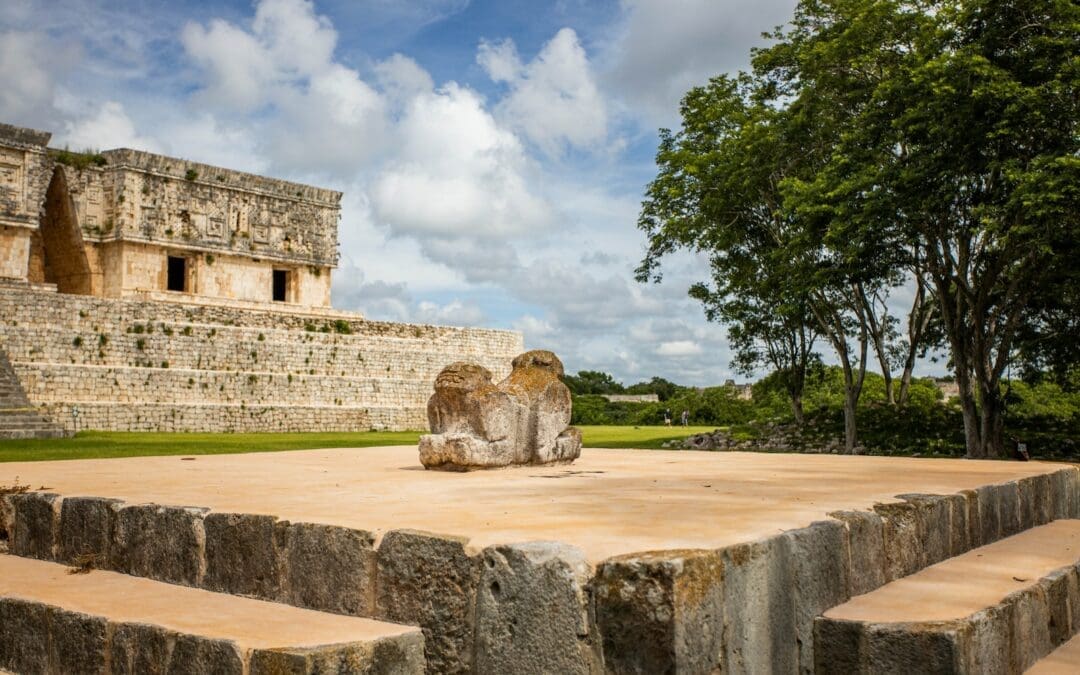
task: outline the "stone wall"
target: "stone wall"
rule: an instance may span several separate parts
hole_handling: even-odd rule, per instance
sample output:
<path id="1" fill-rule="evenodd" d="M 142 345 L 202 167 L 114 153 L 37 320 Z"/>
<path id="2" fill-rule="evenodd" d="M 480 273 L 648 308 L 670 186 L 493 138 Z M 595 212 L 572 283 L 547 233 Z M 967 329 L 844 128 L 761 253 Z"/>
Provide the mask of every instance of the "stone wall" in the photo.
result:
<path id="1" fill-rule="evenodd" d="M 516 332 L 374 322 L 344 312 L 290 312 L 196 304 L 168 304 L 151 300 L 111 300 L 62 294 L 19 285 L 0 285 L 0 338 L 31 401 L 67 429 L 211 431 L 309 431 L 426 428 L 426 402 L 438 371 L 455 360 L 473 360 L 501 377 L 509 373 L 511 359 L 523 350 L 522 336 Z"/>

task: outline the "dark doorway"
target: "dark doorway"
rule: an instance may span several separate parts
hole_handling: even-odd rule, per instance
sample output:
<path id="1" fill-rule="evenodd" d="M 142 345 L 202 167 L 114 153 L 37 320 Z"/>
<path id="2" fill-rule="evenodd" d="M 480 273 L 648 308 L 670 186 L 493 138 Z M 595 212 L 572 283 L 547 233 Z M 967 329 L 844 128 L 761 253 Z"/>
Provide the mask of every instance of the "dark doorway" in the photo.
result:
<path id="1" fill-rule="evenodd" d="M 287 300 L 288 279 L 288 271 L 284 270 L 273 270 L 273 278 L 272 282 L 273 288 L 273 301 L 284 302 Z"/>
<path id="2" fill-rule="evenodd" d="M 167 259 L 167 290 L 171 291 L 184 292 L 187 290 L 187 260 L 182 257 L 169 256 Z"/>

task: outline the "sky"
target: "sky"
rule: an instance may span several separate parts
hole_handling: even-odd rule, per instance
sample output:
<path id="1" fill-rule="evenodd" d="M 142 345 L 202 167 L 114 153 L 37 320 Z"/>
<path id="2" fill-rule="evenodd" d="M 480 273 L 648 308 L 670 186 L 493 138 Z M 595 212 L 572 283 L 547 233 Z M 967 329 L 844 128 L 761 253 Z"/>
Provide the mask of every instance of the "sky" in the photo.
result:
<path id="1" fill-rule="evenodd" d="M 0 9 L 0 121 L 54 132 L 53 145 L 72 149 L 130 147 L 341 190 L 340 261 L 333 278 L 332 304 L 378 319 L 520 330 L 528 348 L 553 349 L 571 372 L 602 369 L 627 384 L 659 376 L 685 385 L 708 386 L 733 378 L 725 327 L 706 322 L 700 305 L 686 295 L 691 283 L 708 278 L 707 262 L 687 253 L 667 259 L 663 284 L 641 284 L 632 279 L 646 242 L 635 224 L 646 184 L 654 177 L 658 128 L 679 126 L 678 103 L 684 92 L 715 75 L 747 68 L 752 47 L 764 44 L 760 34 L 789 20 L 795 0 L 314 0 L 4 0 Z"/>

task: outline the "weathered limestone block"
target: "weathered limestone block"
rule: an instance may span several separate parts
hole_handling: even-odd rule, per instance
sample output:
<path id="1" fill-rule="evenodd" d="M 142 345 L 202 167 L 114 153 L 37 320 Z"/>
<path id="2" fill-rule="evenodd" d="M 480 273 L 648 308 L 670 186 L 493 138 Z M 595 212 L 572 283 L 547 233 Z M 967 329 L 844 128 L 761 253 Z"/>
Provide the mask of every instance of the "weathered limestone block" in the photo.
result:
<path id="1" fill-rule="evenodd" d="M 288 523 L 279 521 L 275 516 L 229 513 L 209 513 L 204 517 L 206 570 L 202 586 L 211 591 L 275 600 L 281 598 L 284 561 L 283 554 Z"/>
<path id="2" fill-rule="evenodd" d="M 122 503 L 118 500 L 87 497 L 69 497 L 64 499 L 61 506 L 58 542 L 58 561 L 70 564 L 76 562 L 76 558 L 91 556 L 93 566 L 100 568 L 108 564 L 108 554 L 111 542 L 116 513 Z"/>
<path id="3" fill-rule="evenodd" d="M 724 586 L 724 567 L 720 554 L 714 551 L 665 551 L 614 557 L 600 564 L 592 584 L 596 622 L 601 637 L 605 670 L 609 672 L 647 674 L 655 673 L 712 672 L 720 667 L 724 657 L 726 590 Z"/>
<path id="4" fill-rule="evenodd" d="M 13 598 L 1 598 L 0 603 L 0 625 L 3 629 L 3 636 L 0 640 L 0 669 L 20 674 L 33 675 L 48 672 L 49 654 L 48 646 L 49 614 L 50 608 L 44 604 Z"/>
<path id="5" fill-rule="evenodd" d="M 12 495 L 0 495 L 0 554 L 8 553 L 15 526 L 15 517 L 14 506 L 12 500 Z"/>
<path id="6" fill-rule="evenodd" d="M 116 513 L 114 536 L 109 552 L 110 559 L 109 568 L 124 573 L 189 586 L 199 586 L 204 572 L 205 533 L 203 527 L 203 515 L 207 509 L 188 507 L 171 507 L 149 504 L 122 507 Z"/>
<path id="7" fill-rule="evenodd" d="M 108 623 L 106 619 L 52 607 L 49 613 L 49 663 L 51 672 L 60 673 L 107 673 L 108 635 Z"/>
<path id="8" fill-rule="evenodd" d="M 154 625 L 131 623 L 120 623 L 113 626 L 111 645 L 111 667 L 113 675 L 123 675 L 162 674 L 167 672 L 170 656 L 177 637 L 175 633 Z"/>
<path id="9" fill-rule="evenodd" d="M 763 540 L 730 546 L 721 551 L 723 567 L 723 651 L 724 673 L 794 672 L 798 667 L 794 599 L 791 592 L 793 580 L 790 548 L 780 535 Z"/>
<path id="10" fill-rule="evenodd" d="M 369 532 L 334 526 L 304 523 L 292 523 L 288 528 L 286 586 L 288 590 L 287 602 L 296 606 L 358 616 L 373 616 L 374 600 L 377 559 L 373 546 L 374 536 Z"/>
<path id="11" fill-rule="evenodd" d="M 476 671 L 481 673 L 544 672 L 587 675 L 602 672 L 594 637 L 590 635 L 587 585 L 593 573 L 581 549 L 557 542 L 529 542 L 491 547 L 483 552 L 483 565 L 477 599 Z"/>
<path id="12" fill-rule="evenodd" d="M 848 558 L 849 582 L 848 596 L 853 596 L 863 594 L 886 584 L 886 559 L 884 545 L 884 521 L 876 512 L 862 511 L 842 511 L 830 513 L 830 517 L 835 518 L 847 527 L 847 544 L 845 548 Z"/>
<path id="13" fill-rule="evenodd" d="M 931 565 L 951 557 L 951 549 L 953 536 L 951 528 L 952 522 L 952 507 L 947 498 L 943 496 L 920 494 L 897 495 L 915 507 L 918 541 L 921 552 L 917 569 Z"/>
<path id="14" fill-rule="evenodd" d="M 834 520 L 816 522 L 807 527 L 786 532 L 782 536 L 788 549 L 788 557 L 792 566 L 792 598 L 794 609 L 795 645 L 797 652 L 799 673 L 812 673 L 814 668 L 814 619 L 829 609 L 845 602 L 849 597 L 849 562 L 847 532 L 844 524 Z"/>
<path id="15" fill-rule="evenodd" d="M 886 580 L 891 581 L 912 574 L 923 567 L 922 543 L 920 539 L 919 514 L 917 506 L 907 502 L 875 504 L 874 511 L 882 516 L 884 525 L 884 538 L 886 558 Z"/>
<path id="16" fill-rule="evenodd" d="M 463 362 L 454 363 L 442 370 L 435 381 L 435 392 L 428 402 L 428 417 L 432 434 L 420 437 L 420 460 L 426 468 L 461 471 L 521 464 L 570 463 L 580 455 L 581 437 L 578 430 L 568 426 L 571 418 L 571 399 L 569 389 L 560 381 L 564 371 L 561 361 L 550 351 L 536 350 L 521 354 L 512 361 L 513 369 L 509 376 L 497 385 L 493 385 L 491 373 L 481 366 Z"/>
<path id="17" fill-rule="evenodd" d="M 391 638 L 386 638 L 371 644 L 321 647 L 306 649 L 257 649 L 252 651 L 249 675 L 315 675 L 325 673 L 350 673 L 380 675 L 418 675 L 425 672 L 423 635 L 419 630 Z"/>
<path id="18" fill-rule="evenodd" d="M 11 544 L 11 552 L 16 555 L 47 560 L 54 560 L 56 555 L 56 542 L 62 498 L 56 494 L 31 492 L 22 494 L 13 495 L 11 501 L 14 508 L 14 534 Z"/>
<path id="19" fill-rule="evenodd" d="M 1052 520 L 1076 517 L 1073 514 L 1073 486 L 1078 470 L 1074 467 L 1068 467 L 1057 471 L 1049 476 L 1051 486 L 1052 514 Z"/>
<path id="20" fill-rule="evenodd" d="M 471 672 L 474 638 L 476 592 L 480 574 L 478 561 L 465 551 L 466 539 L 410 530 L 392 530 L 385 535 L 378 549 L 378 574 L 377 607 L 378 618 L 403 624 L 420 626 L 423 630 L 425 656 L 428 672 L 443 673 Z"/>
<path id="21" fill-rule="evenodd" d="M 244 657 L 237 645 L 233 641 L 208 639 L 203 636 L 177 635 L 170 657 L 167 673 L 171 675 L 179 675 L 191 673 L 213 673 L 217 675 L 243 675 L 245 671 L 245 662 Z"/>

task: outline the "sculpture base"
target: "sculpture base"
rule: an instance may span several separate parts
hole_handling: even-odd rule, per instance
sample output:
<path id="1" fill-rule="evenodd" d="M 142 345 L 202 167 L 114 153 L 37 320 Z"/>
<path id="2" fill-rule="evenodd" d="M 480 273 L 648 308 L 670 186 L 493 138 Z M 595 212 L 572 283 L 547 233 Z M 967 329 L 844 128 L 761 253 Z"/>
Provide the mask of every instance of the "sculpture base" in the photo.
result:
<path id="1" fill-rule="evenodd" d="M 536 449 L 535 454 L 523 452 L 506 441 L 487 441 L 468 434 L 458 433 L 433 434 L 421 436 L 419 443 L 419 459 L 426 469 L 462 472 L 498 468 L 515 465 L 542 465 L 571 463 L 581 455 L 581 431 L 573 427 L 567 427 L 549 447 Z"/>

